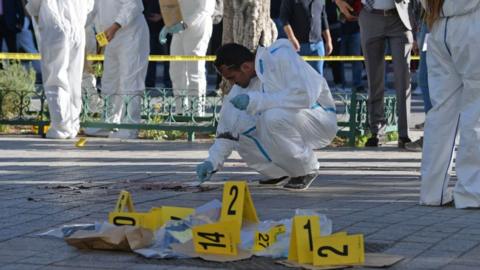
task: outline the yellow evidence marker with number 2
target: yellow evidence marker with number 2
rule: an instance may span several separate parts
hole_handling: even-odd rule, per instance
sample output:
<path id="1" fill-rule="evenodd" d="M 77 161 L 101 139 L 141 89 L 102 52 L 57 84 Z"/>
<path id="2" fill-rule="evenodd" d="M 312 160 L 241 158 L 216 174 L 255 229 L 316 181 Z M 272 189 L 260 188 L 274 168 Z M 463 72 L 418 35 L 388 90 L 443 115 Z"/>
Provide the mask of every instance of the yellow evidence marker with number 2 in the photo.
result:
<path id="1" fill-rule="evenodd" d="M 311 264 L 313 261 L 313 257 L 314 245 L 313 240 L 320 236 L 320 225 L 318 216 L 294 216 L 292 222 L 290 245 L 288 255 L 288 260 L 293 261 L 297 261 L 301 264 Z"/>
<path id="2" fill-rule="evenodd" d="M 317 266 L 338 265 L 360 265 L 364 264 L 365 260 L 364 242 L 363 235 L 349 235 L 333 234 L 335 235 L 315 238 L 314 242 L 313 265 Z"/>
<path id="3" fill-rule="evenodd" d="M 245 223 L 255 224 L 259 222 L 259 220 L 246 181 L 227 181 L 224 185 L 222 200 L 222 205 L 220 221 L 223 222 L 232 222 L 235 227 L 234 239 L 236 243 L 240 243 L 240 233 L 242 225 Z"/>

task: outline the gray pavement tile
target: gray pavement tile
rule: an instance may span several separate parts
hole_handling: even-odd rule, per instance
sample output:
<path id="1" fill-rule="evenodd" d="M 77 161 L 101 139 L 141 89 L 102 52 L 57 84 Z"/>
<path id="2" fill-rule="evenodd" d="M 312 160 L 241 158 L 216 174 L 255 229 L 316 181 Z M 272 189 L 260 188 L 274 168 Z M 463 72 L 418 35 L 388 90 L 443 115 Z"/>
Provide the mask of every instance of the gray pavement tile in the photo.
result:
<path id="1" fill-rule="evenodd" d="M 55 239 L 35 237 L 24 237 L 20 238 L 16 238 L 6 241 L 0 242 L 0 250 L 5 249 L 25 251 L 41 251 L 54 249 L 65 245 L 64 241 L 60 239 Z"/>
<path id="2" fill-rule="evenodd" d="M 469 266 L 458 264 L 457 264 L 451 263 L 453 264 L 449 264 L 442 268 L 440 269 L 443 270 L 478 270 L 478 266 Z"/>
<path id="3" fill-rule="evenodd" d="M 132 192 L 137 208 L 146 210 L 153 206 L 169 205 L 194 207 L 214 199 L 221 199 L 221 180 L 242 178 L 257 179 L 262 177 L 248 170 L 236 154 L 226 163 L 224 172 L 215 176 L 215 180 L 220 189 L 203 193 L 176 192 L 161 190 L 143 190 L 142 185 L 167 181 L 187 181 L 194 176 L 193 167 L 204 158 L 209 144 L 175 142 L 171 143 L 127 142 L 91 139 L 88 143 L 95 147 L 79 151 L 73 147 L 73 142 L 18 138 L 13 139 L 0 136 L 0 150 L 16 162 L 15 166 L 5 165 L 7 161 L 0 158 L 0 170 L 8 171 L 11 182 L 0 173 L 0 206 L 7 210 L 0 212 L 0 217 L 9 217 L 23 225 L 18 227 L 0 223 L 0 259 L 4 257 L 12 258 L 6 250 L 21 250 L 29 258 L 17 257 L 20 261 L 1 266 L 11 270 L 16 263 L 21 270 L 25 265 L 35 267 L 45 263 L 45 269 L 110 269 L 114 268 L 137 269 L 219 269 L 250 269 L 247 262 L 224 265 L 205 264 L 195 260 L 190 263 L 177 261 L 149 260 L 127 253 L 94 251 L 79 251 L 68 246 L 62 240 L 26 237 L 40 231 L 68 223 L 85 222 L 89 223 L 106 219 L 108 212 L 113 208 L 120 190 L 126 189 Z M 254 183 L 249 187 L 257 210 L 262 220 L 288 218 L 292 216 L 295 208 L 309 208 L 328 215 L 333 221 L 334 231 L 343 230 L 365 234 L 367 243 L 380 242 L 390 246 L 385 252 L 404 255 L 407 259 L 391 269 L 434 269 L 460 266 L 480 268 L 478 245 L 480 232 L 480 212 L 440 207 L 424 207 L 418 205 L 418 175 L 419 155 L 398 151 L 392 147 L 383 147 L 374 152 L 361 149 L 327 149 L 320 152 L 322 167 L 322 181 L 317 181 L 309 192 L 296 193 L 261 187 Z M 76 185 L 90 185 L 89 189 L 79 191 L 44 188 L 61 183 Z M 263 261 L 254 269 L 277 268 L 269 261 Z M 25 158 L 30 155 L 33 150 L 35 158 Z M 28 149 L 28 145 L 35 145 L 35 150 Z M 55 253 L 43 252 L 42 248 Z M 36 201 L 27 201 L 28 196 Z M 39 182 L 33 184 L 32 179 Z"/>
<path id="4" fill-rule="evenodd" d="M 479 241 L 478 241 L 463 239 L 454 238 L 450 237 L 439 242 L 432 248 L 432 250 L 436 250 L 454 252 L 458 252 L 462 253 L 468 251 L 479 244 Z"/>
<path id="5" fill-rule="evenodd" d="M 34 264 L 28 264 L 15 263 L 11 264 L 0 266 L 0 270 L 32 270 L 39 269 L 43 266 L 42 265 Z"/>

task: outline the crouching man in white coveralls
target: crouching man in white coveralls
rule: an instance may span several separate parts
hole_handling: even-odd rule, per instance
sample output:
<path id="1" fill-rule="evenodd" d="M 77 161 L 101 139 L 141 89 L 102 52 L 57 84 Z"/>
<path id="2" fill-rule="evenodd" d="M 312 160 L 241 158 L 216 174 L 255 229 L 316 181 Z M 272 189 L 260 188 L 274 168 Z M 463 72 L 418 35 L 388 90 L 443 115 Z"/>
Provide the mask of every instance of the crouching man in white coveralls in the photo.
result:
<path id="1" fill-rule="evenodd" d="M 269 48 L 260 47 L 255 55 L 246 48 L 237 44 L 226 44 L 217 51 L 215 66 L 224 78 L 235 84 L 224 100 L 215 142 L 209 151 L 209 157 L 202 163 L 197 166 L 197 175 L 200 181 L 206 181 L 219 169 L 235 148 L 248 166 L 268 178 L 260 184 L 278 184 L 288 181 L 283 187 L 298 190 L 307 189 L 317 176 L 319 165 L 313 149 L 327 146 L 336 135 L 337 129 L 335 105 L 325 79 L 308 64 L 300 58 L 287 39 L 277 41 Z"/>
<path id="2" fill-rule="evenodd" d="M 480 0 L 426 0 L 427 20 L 432 27 L 428 42 L 427 58 L 429 74 L 430 95 L 433 107 L 426 116 L 423 153 L 421 172 L 421 187 L 420 204 L 439 206 L 450 203 L 453 199 L 456 208 L 480 207 L 480 57 L 480 52 L 477 47 L 480 42 Z M 460 132 L 460 140 L 456 159 L 455 170 L 458 179 L 452 194 L 447 188 L 450 176 L 449 172 L 451 167 L 457 132 Z"/>
<path id="3" fill-rule="evenodd" d="M 43 85 L 47 99 L 51 123 L 46 138 L 61 139 L 75 138 L 80 128 L 80 114 L 82 107 L 81 91 L 82 73 L 84 64 L 85 28 L 88 13 L 93 9 L 93 0 L 29 0 L 26 8 L 30 15 L 36 18 L 40 31 L 40 50 L 42 57 L 41 66 L 43 78 Z"/>

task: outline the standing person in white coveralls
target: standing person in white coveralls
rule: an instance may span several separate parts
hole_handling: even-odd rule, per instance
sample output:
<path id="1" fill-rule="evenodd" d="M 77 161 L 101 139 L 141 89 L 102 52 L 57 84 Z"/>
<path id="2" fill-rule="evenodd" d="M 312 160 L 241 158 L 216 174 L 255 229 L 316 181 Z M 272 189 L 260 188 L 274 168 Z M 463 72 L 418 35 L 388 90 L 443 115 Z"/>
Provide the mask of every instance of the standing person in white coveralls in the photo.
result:
<path id="1" fill-rule="evenodd" d="M 37 20 L 40 31 L 40 50 L 42 57 L 41 66 L 44 89 L 47 99 L 51 122 L 50 127 L 46 135 L 47 138 L 60 139 L 75 138 L 80 128 L 80 114 L 82 105 L 81 94 L 81 85 L 84 60 L 85 34 L 85 27 L 88 13 L 93 9 L 93 1 L 87 0 L 29 0 L 26 9 Z"/>
<path id="2" fill-rule="evenodd" d="M 212 19 L 215 9 L 216 0 L 179 0 L 181 10 L 185 29 L 173 34 L 170 50 L 170 55 L 186 55 L 205 56 L 207 51 L 209 42 L 212 32 Z M 204 111 L 204 98 L 206 91 L 207 84 L 206 77 L 205 61 L 192 61 L 186 62 L 174 61 L 170 63 L 170 75 L 173 89 L 176 100 L 176 114 L 183 114 L 186 108 L 190 108 L 194 114 L 203 115 Z M 192 105 L 192 101 L 181 96 L 186 95 L 193 97 L 198 97 L 198 102 Z"/>
<path id="3" fill-rule="evenodd" d="M 477 47 L 480 42 L 480 0 L 426 0 L 427 20 L 432 30 L 428 40 L 427 60 L 429 76 L 430 97 L 433 106 L 426 116 L 423 155 L 421 173 L 421 188 L 420 203 L 426 205 L 439 206 L 450 203 L 453 199 L 456 208 L 480 207 L 480 57 L 480 52 Z M 457 132 L 461 132 L 455 167 L 457 180 L 453 193 L 447 189 L 449 179 L 449 175 Z"/>
<path id="4" fill-rule="evenodd" d="M 139 123 L 141 120 L 141 102 L 145 88 L 145 79 L 148 65 L 149 47 L 149 36 L 148 27 L 143 14 L 143 5 L 141 0 L 95 0 L 95 25 L 97 31 L 104 31 L 109 42 L 105 49 L 104 69 L 101 84 L 102 95 L 108 99 L 106 121 L 112 123 Z M 138 130 L 121 129 L 116 132 L 110 133 L 109 137 L 129 139 L 130 138 L 136 138 L 138 134 Z"/>
<path id="5" fill-rule="evenodd" d="M 335 136 L 337 131 L 335 104 L 325 79 L 298 55 L 289 41 L 281 38 L 268 48 L 260 47 L 255 55 L 246 48 L 237 44 L 226 44 L 217 51 L 215 65 L 224 78 L 235 84 L 229 93 L 224 99 L 215 142 L 209 151 L 209 157 L 202 163 L 197 166 L 197 175 L 200 181 L 207 181 L 213 173 L 220 169 L 232 150 L 236 149 L 248 166 L 270 179 L 259 182 L 263 184 L 279 184 L 288 181 L 283 187 L 295 190 L 303 190 L 308 188 L 318 175 L 319 164 L 313 149 L 327 146 Z"/>

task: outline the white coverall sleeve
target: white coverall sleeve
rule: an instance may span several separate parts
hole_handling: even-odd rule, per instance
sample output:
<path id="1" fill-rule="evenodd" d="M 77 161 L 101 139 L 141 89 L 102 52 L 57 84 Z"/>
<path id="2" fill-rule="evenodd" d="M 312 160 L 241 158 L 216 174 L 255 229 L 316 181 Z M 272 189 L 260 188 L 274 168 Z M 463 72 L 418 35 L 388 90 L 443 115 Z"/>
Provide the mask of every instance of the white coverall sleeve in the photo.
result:
<path id="1" fill-rule="evenodd" d="M 143 12 L 143 5 L 141 1 L 139 0 L 117 0 L 120 2 L 121 6 L 118 16 L 116 17 L 115 22 L 119 24 L 123 27 L 129 24 L 139 15 Z"/>
<path id="2" fill-rule="evenodd" d="M 32 16 L 35 17 L 39 16 L 40 9 L 42 2 L 42 0 L 29 0 L 25 8 L 26 8 L 27 12 Z"/>
<path id="3" fill-rule="evenodd" d="M 209 152 L 209 156 L 207 160 L 213 163 L 214 170 L 217 170 L 222 167 L 224 162 L 230 155 L 236 146 L 237 142 L 232 140 L 220 138 L 216 138 L 214 144 L 210 147 Z M 217 135 L 221 133 L 228 132 L 234 136 L 235 132 L 233 130 L 232 124 L 234 124 L 232 120 L 236 118 L 235 114 L 237 113 L 232 106 L 227 106 L 223 105 L 220 111 L 220 118 L 216 133 Z M 224 99 L 223 103 L 227 102 L 231 99 L 232 95 L 227 95 Z"/>
<path id="4" fill-rule="evenodd" d="M 214 170 L 218 170 L 219 168 L 223 167 L 223 164 L 225 161 L 230 155 L 235 147 L 235 142 L 227 139 L 221 139 L 217 138 L 212 146 L 210 147 L 209 152 L 209 157 L 206 159 L 209 161 L 213 164 Z"/>
<path id="5" fill-rule="evenodd" d="M 216 0 L 190 0 L 183 2 L 182 8 L 186 9 L 183 15 L 184 22 L 189 26 L 198 25 L 202 19 L 206 16 L 213 16 L 215 9 Z M 187 7 L 186 5 L 192 5 Z"/>
<path id="6" fill-rule="evenodd" d="M 250 99 L 247 109 L 247 113 L 254 115 L 260 112 L 273 108 L 305 109 L 311 107 L 317 99 L 320 92 L 314 91 L 309 91 L 309 86 L 308 81 L 311 74 L 306 74 L 304 63 L 297 59 L 299 56 L 293 50 L 281 49 L 274 55 L 273 61 L 276 61 L 274 69 L 265 66 L 265 72 L 274 72 L 277 74 L 264 74 L 268 77 L 278 81 L 273 85 L 283 85 L 284 89 L 268 89 L 274 83 L 264 83 L 264 87 L 269 91 L 252 91 L 248 93 Z"/>

